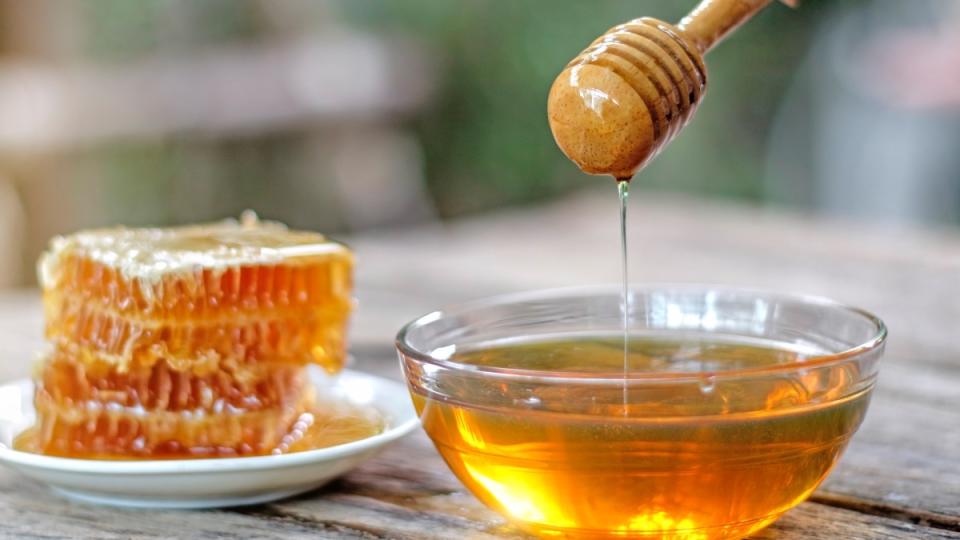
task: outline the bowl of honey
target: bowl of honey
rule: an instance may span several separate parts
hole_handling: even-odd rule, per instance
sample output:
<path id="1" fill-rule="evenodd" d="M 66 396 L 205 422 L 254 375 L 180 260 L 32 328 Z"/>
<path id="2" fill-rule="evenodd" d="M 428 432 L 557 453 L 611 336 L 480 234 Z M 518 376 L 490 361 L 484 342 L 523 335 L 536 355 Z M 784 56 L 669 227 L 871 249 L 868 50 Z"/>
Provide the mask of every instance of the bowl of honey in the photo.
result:
<path id="1" fill-rule="evenodd" d="M 582 288 L 526 293 L 490 299 L 425 315 L 402 328 L 396 340 L 402 367 L 421 424 L 452 471 L 477 498 L 528 532 L 547 537 L 702 540 L 742 538 L 768 525 L 809 496 L 829 473 L 863 420 L 877 376 L 886 337 L 884 322 L 867 312 L 818 298 L 702 286 L 662 286 L 633 289 L 625 299 L 619 288 Z"/>

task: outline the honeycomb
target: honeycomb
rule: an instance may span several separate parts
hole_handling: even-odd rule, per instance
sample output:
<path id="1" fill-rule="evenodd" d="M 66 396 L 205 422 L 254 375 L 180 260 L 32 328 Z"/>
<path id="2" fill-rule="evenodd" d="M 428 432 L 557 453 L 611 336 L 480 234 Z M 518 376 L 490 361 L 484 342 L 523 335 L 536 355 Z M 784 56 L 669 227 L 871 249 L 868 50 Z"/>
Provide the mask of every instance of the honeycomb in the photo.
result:
<path id="1" fill-rule="evenodd" d="M 352 305 L 352 255 L 348 249 L 315 233 L 291 231 L 281 224 L 251 220 L 165 229 L 102 229 L 55 239 L 39 263 L 47 337 L 52 348 L 37 371 L 35 402 L 38 419 L 32 433 L 34 449 L 52 455 L 107 458 L 193 457 L 253 455 L 275 452 L 301 416 L 314 406 L 313 393 L 305 367 L 316 364 L 332 373 L 341 370 L 345 359 L 345 327 Z"/>
<path id="2" fill-rule="evenodd" d="M 165 229 L 122 229 L 95 231 L 56 240 L 39 265 L 43 289 L 47 338 L 53 343 L 74 348 L 83 362 L 106 361 L 123 370 L 148 367 L 162 358 L 178 370 L 208 372 L 218 369 L 219 363 L 279 362 L 316 363 L 333 373 L 341 369 L 345 358 L 343 324 L 352 306 L 352 254 L 341 245 L 326 241 L 321 235 L 288 231 L 272 223 L 253 227 L 218 225 Z"/>
<path id="3" fill-rule="evenodd" d="M 200 376 L 184 371 L 178 371 L 162 360 L 147 369 L 119 372 L 103 364 L 92 369 L 73 355 L 60 349 L 55 349 L 42 364 L 38 380 L 38 388 L 59 406 L 71 407 L 75 405 L 98 409 L 143 410 L 153 412 L 185 412 L 255 411 L 289 404 L 291 396 L 296 396 L 308 380 L 302 366 L 291 364 L 257 364 L 242 366 L 235 370 L 219 370 Z"/>
<path id="4" fill-rule="evenodd" d="M 120 406 L 115 403 L 104 404 L 98 401 L 58 401 L 51 390 L 39 387 L 34 399 L 38 419 L 33 434 L 32 448 L 44 454 L 71 457 L 94 458 L 122 458 L 222 457 L 266 454 L 278 447 L 296 419 L 312 405 L 312 386 L 301 384 L 286 401 L 273 407 L 263 407 L 251 410 L 224 408 L 170 410 Z"/>

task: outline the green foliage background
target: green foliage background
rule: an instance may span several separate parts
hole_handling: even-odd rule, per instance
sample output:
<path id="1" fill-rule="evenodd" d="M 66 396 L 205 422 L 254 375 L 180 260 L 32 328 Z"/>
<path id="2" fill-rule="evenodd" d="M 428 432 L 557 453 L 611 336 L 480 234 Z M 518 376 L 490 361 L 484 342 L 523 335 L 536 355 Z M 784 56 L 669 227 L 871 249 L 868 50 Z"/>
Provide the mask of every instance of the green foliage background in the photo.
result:
<path id="1" fill-rule="evenodd" d="M 423 43 L 436 54 L 440 88 L 433 104 L 415 118 L 402 120 L 415 132 L 423 148 L 429 192 L 441 216 L 448 217 L 515 204 L 527 204 L 596 182 L 585 177 L 556 149 L 546 122 L 545 105 L 549 85 L 565 63 L 597 36 L 613 25 L 644 15 L 675 21 L 696 2 L 661 0 L 284 0 L 302 14 L 295 32 L 323 32 L 344 24 L 358 31 L 408 36 Z M 136 226 L 218 218 L 255 205 L 263 214 L 300 226 L 334 231 L 344 226 L 335 204 L 305 196 L 303 187 L 330 184 L 323 169 L 306 170 L 288 165 L 300 144 L 298 132 L 235 140 L 171 140 L 115 144 L 84 154 L 81 167 L 69 170 L 69 190 L 98 194 L 99 201 L 81 226 L 121 222 Z M 827 0 L 808 0 L 797 11 L 778 4 L 766 10 L 708 57 L 710 87 L 695 120 L 637 180 L 640 189 L 669 190 L 753 201 L 764 199 L 762 176 L 767 132 L 780 98 L 805 55 L 817 25 L 837 5 Z M 101 62 L 128 62 L 153 53 L 188 55 L 211 46 L 276 39 L 278 31 L 264 15 L 265 0 L 78 0 L 75 12 L 85 19 L 84 53 Z M 214 189 L 216 196 L 193 196 L 204 189 Z M 876 0 L 843 0 L 845 6 Z"/>
<path id="2" fill-rule="evenodd" d="M 426 147 L 430 186 L 445 215 L 480 210 L 497 204 L 530 202 L 589 182 L 563 157 L 553 143 L 545 117 L 545 98 L 551 82 L 565 63 L 608 27 L 643 15 L 674 21 L 680 18 L 695 2 L 599 0 L 408 0 L 392 2 L 377 0 L 351 0 L 340 5 L 345 16 L 355 24 L 385 30 L 412 33 L 443 53 L 445 75 L 441 101 L 418 122 L 417 128 Z M 773 5 L 708 56 L 710 88 L 693 124 L 637 179 L 644 187 L 750 200 L 763 199 L 761 177 L 767 130 L 781 96 L 806 51 L 819 18 L 826 15 L 830 2 L 810 0 L 799 11 Z"/>

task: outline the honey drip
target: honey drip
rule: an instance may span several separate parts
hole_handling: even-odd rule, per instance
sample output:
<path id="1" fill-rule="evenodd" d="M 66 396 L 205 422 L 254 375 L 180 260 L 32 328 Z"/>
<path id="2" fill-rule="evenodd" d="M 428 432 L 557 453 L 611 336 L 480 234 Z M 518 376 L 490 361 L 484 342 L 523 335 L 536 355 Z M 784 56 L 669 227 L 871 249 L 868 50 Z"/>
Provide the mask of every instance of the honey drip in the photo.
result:
<path id="1" fill-rule="evenodd" d="M 623 395 L 623 404 L 627 405 L 629 397 L 629 389 L 626 381 L 629 369 L 630 311 L 629 270 L 628 260 L 627 221 L 629 186 L 630 179 L 617 179 L 617 185 L 620 208 L 619 216 L 620 222 L 620 237 L 622 272 L 622 313 L 623 335 L 623 374 L 624 378 Z"/>

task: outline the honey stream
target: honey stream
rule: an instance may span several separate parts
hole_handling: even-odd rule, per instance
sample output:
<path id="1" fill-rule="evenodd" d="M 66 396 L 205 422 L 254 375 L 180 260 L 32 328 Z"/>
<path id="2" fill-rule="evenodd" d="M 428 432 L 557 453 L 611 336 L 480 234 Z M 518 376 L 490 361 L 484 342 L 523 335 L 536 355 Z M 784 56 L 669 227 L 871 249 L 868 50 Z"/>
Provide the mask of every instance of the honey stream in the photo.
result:
<path id="1" fill-rule="evenodd" d="M 624 379 L 623 392 L 624 413 L 626 414 L 629 396 L 627 381 L 629 367 L 628 363 L 630 306 L 627 231 L 627 219 L 629 188 L 629 179 L 617 179 L 617 186 L 620 209 L 619 215 L 620 223 L 620 236 L 622 271 L 623 349 L 623 375 Z"/>

